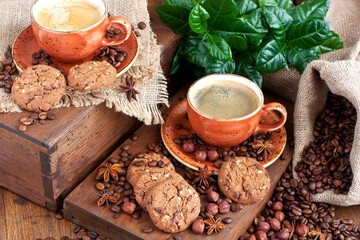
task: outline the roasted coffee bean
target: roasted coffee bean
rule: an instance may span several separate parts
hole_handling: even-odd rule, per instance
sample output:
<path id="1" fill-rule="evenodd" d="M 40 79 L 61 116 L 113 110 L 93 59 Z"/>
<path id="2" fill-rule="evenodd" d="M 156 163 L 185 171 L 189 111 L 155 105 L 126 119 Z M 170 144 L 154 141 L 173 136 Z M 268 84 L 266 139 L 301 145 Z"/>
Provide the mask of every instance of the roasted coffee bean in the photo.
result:
<path id="1" fill-rule="evenodd" d="M 88 234 L 90 238 L 95 239 L 98 235 L 96 232 L 92 231 L 91 230 Z"/>
<path id="2" fill-rule="evenodd" d="M 18 130 L 19 128 L 19 131 L 23 132 L 27 131 L 27 126 L 22 124 L 20 124 Z"/>
<path id="3" fill-rule="evenodd" d="M 63 219 L 63 215 L 61 213 L 57 213 L 55 216 L 56 219 L 58 220 L 62 220 Z"/>
<path id="4" fill-rule="evenodd" d="M 229 224 L 233 222 L 231 221 L 233 221 L 231 217 L 227 217 L 223 219 L 223 221 L 225 224 Z"/>
<path id="5" fill-rule="evenodd" d="M 184 239 L 180 236 L 181 235 L 177 233 L 177 235 L 176 233 L 173 237 L 174 240 L 182 240 Z"/>
<path id="6" fill-rule="evenodd" d="M 144 227 L 146 228 L 142 228 L 142 232 L 147 233 L 149 233 L 153 231 L 154 230 L 150 227 Z"/>
<path id="7" fill-rule="evenodd" d="M 143 22 L 139 22 L 138 24 L 138 28 L 141 30 L 145 29 L 146 28 L 146 24 Z"/>

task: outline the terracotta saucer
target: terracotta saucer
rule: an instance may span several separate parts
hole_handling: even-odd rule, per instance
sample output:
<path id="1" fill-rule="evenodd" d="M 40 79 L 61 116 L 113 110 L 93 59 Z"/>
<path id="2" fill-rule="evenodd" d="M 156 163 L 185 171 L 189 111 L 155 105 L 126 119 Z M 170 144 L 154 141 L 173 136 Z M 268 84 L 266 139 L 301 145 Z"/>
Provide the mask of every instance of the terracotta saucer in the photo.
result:
<path id="1" fill-rule="evenodd" d="M 215 167 L 214 162 L 206 161 L 202 163 L 197 162 L 194 155 L 187 155 L 182 149 L 180 145 L 174 143 L 173 139 L 178 138 L 183 134 L 190 134 L 184 130 L 185 127 L 190 129 L 191 133 L 195 133 L 191 128 L 189 121 L 186 118 L 187 106 L 186 99 L 184 99 L 171 109 L 169 111 L 161 128 L 161 136 L 164 144 L 172 156 L 184 165 L 194 170 L 198 170 L 198 165 L 202 168 L 208 165 L 209 169 L 213 169 L 215 172 L 215 174 L 218 174 L 219 169 Z M 282 153 L 285 148 L 286 144 L 286 140 L 287 134 L 284 126 L 282 128 L 278 130 L 273 132 L 271 136 L 271 141 L 274 146 L 274 148 L 271 154 L 268 154 L 268 159 L 265 161 L 260 162 L 264 167 L 268 167 L 278 159 Z M 274 112 L 270 112 L 263 120 L 263 124 L 271 124 L 276 122 L 280 119 Z M 183 128 L 179 130 L 175 129 L 176 124 L 181 124 Z"/>
<path id="2" fill-rule="evenodd" d="M 29 67 L 33 66 L 32 63 L 33 59 L 32 54 L 39 51 L 40 47 L 41 48 L 35 39 L 31 26 L 29 26 L 22 32 L 19 35 L 16 39 L 13 45 L 13 58 L 18 70 L 21 72 Z M 126 72 L 135 62 L 139 52 L 139 45 L 136 36 L 132 33 L 127 41 L 126 41 L 118 47 L 126 52 L 127 52 L 127 56 L 120 66 L 117 68 L 118 76 Z M 59 62 L 54 59 L 50 60 L 59 67 L 64 69 L 64 73 L 67 74 L 72 67 L 82 62 L 69 64 Z M 92 56 L 86 61 L 90 61 L 94 57 Z"/>

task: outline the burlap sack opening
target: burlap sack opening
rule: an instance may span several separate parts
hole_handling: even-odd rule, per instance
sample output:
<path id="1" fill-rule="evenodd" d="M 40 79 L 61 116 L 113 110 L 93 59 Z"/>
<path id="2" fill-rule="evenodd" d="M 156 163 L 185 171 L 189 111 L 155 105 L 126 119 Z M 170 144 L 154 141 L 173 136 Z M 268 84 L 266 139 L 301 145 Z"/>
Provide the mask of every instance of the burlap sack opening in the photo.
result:
<path id="1" fill-rule="evenodd" d="M 339 34 L 344 43 L 344 49 L 339 50 L 321 55 L 320 60 L 334 61 L 355 59 L 357 56 L 356 46 L 360 40 L 360 0 L 331 0 L 330 7 L 326 19 L 331 22 L 330 29 Z M 300 74 L 291 66 L 289 71 L 283 69 L 275 73 L 269 74 L 263 74 L 263 88 L 287 99 L 295 103 L 300 78 Z"/>
<path id="2" fill-rule="evenodd" d="M 167 83 L 162 71 L 160 64 L 160 46 L 157 45 L 155 37 L 150 27 L 150 19 L 147 7 L 147 0 L 107 0 L 109 12 L 114 16 L 123 16 L 130 20 L 131 24 L 136 27 L 139 22 L 145 22 L 147 26 L 144 30 L 140 30 L 141 36 L 137 39 L 139 40 L 140 50 L 138 58 L 134 65 L 114 83 L 111 87 L 89 92 L 80 92 L 67 89 L 66 93 L 62 99 L 56 107 L 68 107 L 72 105 L 76 107 L 83 107 L 100 104 L 105 102 L 107 107 L 112 108 L 116 111 L 120 111 L 130 116 L 134 116 L 146 124 L 158 124 L 163 122 L 162 116 L 158 108 L 158 104 L 164 104 L 168 105 Z M 0 3 L 0 60 L 3 60 L 3 55 L 8 45 L 12 45 L 18 34 L 23 30 L 30 25 L 30 10 L 35 0 L 1 0 Z M 138 100 L 129 102 L 124 94 L 119 91 L 119 85 L 124 83 L 125 76 L 133 76 L 137 83 L 135 87 L 141 94 L 137 96 Z M 0 89 L 0 112 L 21 112 L 21 108 L 16 104 L 11 95 L 4 92 L 4 89 Z"/>
<path id="3" fill-rule="evenodd" d="M 331 62 L 319 60 L 311 63 L 305 71 L 300 80 L 299 89 L 295 106 L 295 112 L 294 116 L 295 122 L 295 147 L 293 163 L 293 169 L 302 158 L 303 150 L 308 144 L 314 140 L 313 132 L 315 120 L 323 109 L 326 103 L 328 91 L 341 96 L 345 97 L 353 104 L 357 111 L 357 119 L 354 136 L 353 146 L 350 155 L 350 161 L 353 174 L 353 182 L 347 195 L 336 195 L 331 189 L 320 194 L 314 194 L 315 201 L 345 206 L 360 204 L 360 62 L 354 60 Z M 294 177 L 298 174 L 293 170 Z"/>

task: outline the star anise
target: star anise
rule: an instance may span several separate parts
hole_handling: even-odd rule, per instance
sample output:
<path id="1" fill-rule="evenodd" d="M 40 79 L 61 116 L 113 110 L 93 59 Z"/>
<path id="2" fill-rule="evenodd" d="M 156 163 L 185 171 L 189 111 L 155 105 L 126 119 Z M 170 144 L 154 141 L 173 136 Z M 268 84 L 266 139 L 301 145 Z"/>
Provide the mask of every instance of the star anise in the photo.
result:
<path id="1" fill-rule="evenodd" d="M 285 231 L 289 232 L 290 236 L 289 234 L 289 239 L 291 239 L 294 233 L 296 228 L 296 223 L 294 219 L 291 224 L 285 223 L 284 225 L 287 227 L 282 230 Z"/>
<path id="2" fill-rule="evenodd" d="M 97 204 L 99 205 L 97 206 L 100 206 L 104 204 L 105 202 L 107 206 L 108 204 L 109 206 L 109 202 L 115 203 L 117 202 L 116 198 L 111 195 L 113 194 L 110 194 L 108 190 L 105 190 L 101 191 L 98 195 L 99 199 Z"/>
<path id="3" fill-rule="evenodd" d="M 127 75 L 125 79 L 126 85 L 120 85 L 120 88 L 123 89 L 119 91 L 125 93 L 126 93 L 128 101 L 131 101 L 133 98 L 136 102 L 137 100 L 137 99 L 136 95 L 141 93 L 135 89 L 134 86 L 136 82 L 136 81 L 133 80 L 133 76 L 129 77 Z"/>
<path id="4" fill-rule="evenodd" d="M 274 145 L 270 143 L 272 142 L 268 140 L 265 140 L 265 142 L 263 142 L 260 140 L 255 139 L 254 142 L 253 148 L 257 150 L 257 154 L 264 152 L 264 160 L 267 160 L 267 154 L 271 154 L 271 152 L 274 147 Z"/>
<path id="5" fill-rule="evenodd" d="M 318 226 L 316 228 L 316 232 L 315 230 L 308 233 L 309 236 L 311 237 L 315 237 L 314 240 L 318 240 L 317 239 L 321 240 L 325 240 L 325 238 L 321 232 L 321 228 Z"/>
<path id="6" fill-rule="evenodd" d="M 210 184 L 210 182 L 215 182 L 215 180 L 211 177 L 214 173 L 214 170 L 209 170 L 207 164 L 203 169 L 198 166 L 198 172 L 192 171 L 192 173 L 195 177 L 195 178 L 192 183 L 194 184 L 198 184 L 199 188 L 200 187 L 203 185 L 207 188 L 209 188 Z"/>
<path id="7" fill-rule="evenodd" d="M 225 225 L 221 223 L 221 218 L 217 218 L 215 221 L 214 217 L 211 216 L 209 219 L 203 221 L 207 225 L 206 229 L 208 229 L 207 234 L 212 234 L 213 232 L 217 233 L 221 231 L 221 230 L 225 228 Z"/>
<path id="8" fill-rule="evenodd" d="M 120 179 L 119 178 L 118 175 L 119 173 L 123 173 L 124 171 L 120 166 L 119 164 L 115 164 L 107 163 L 105 167 L 103 167 L 99 168 L 98 173 L 96 178 L 99 179 L 103 179 L 105 183 L 106 182 L 109 182 L 110 178 L 110 177 L 116 180 Z"/>

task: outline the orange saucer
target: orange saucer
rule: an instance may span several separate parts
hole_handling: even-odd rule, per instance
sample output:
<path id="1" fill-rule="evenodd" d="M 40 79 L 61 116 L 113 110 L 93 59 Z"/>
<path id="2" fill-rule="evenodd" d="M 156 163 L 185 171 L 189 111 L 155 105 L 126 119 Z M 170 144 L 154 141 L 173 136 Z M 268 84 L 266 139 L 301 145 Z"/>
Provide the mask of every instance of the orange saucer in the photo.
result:
<path id="1" fill-rule="evenodd" d="M 209 169 L 214 170 L 217 175 L 219 170 L 219 169 L 215 167 L 214 162 L 206 161 L 202 163 L 196 161 L 195 156 L 191 154 L 189 155 L 185 154 L 180 145 L 174 143 L 173 139 L 178 138 L 183 134 L 190 134 L 183 129 L 187 128 L 191 130 L 191 133 L 194 133 L 186 116 L 187 108 L 187 101 L 185 98 L 171 109 L 169 111 L 161 128 L 161 136 L 164 144 L 172 156 L 184 165 L 194 170 L 198 170 L 198 165 L 202 168 L 208 165 Z M 264 167 L 268 167 L 278 159 L 282 153 L 285 148 L 286 144 L 286 140 L 287 134 L 284 126 L 278 130 L 273 132 L 271 136 L 271 142 L 274 146 L 271 154 L 268 154 L 268 160 L 260 162 Z M 272 124 L 279 121 L 279 117 L 273 112 L 271 112 L 264 118 L 262 123 L 267 124 Z M 181 124 L 184 128 L 179 130 L 175 129 L 175 127 L 177 124 Z"/>
<path id="2" fill-rule="evenodd" d="M 41 47 L 37 42 L 34 36 L 31 26 L 29 26 L 22 32 L 19 35 L 16 39 L 13 45 L 13 58 L 16 65 L 17 69 L 21 72 L 29 67 L 33 66 L 32 63 L 33 60 L 32 55 L 33 53 L 38 52 Z M 133 32 L 127 41 L 120 45 L 119 44 L 119 48 L 126 52 L 127 56 L 122 63 L 117 69 L 118 75 L 119 76 L 127 71 L 135 62 L 139 52 L 139 45 L 136 37 Z M 50 60 L 60 68 L 63 68 L 66 75 L 72 67 L 82 62 L 69 64 L 59 62 L 54 59 Z M 87 60 L 89 61 L 94 58 L 92 56 Z"/>

